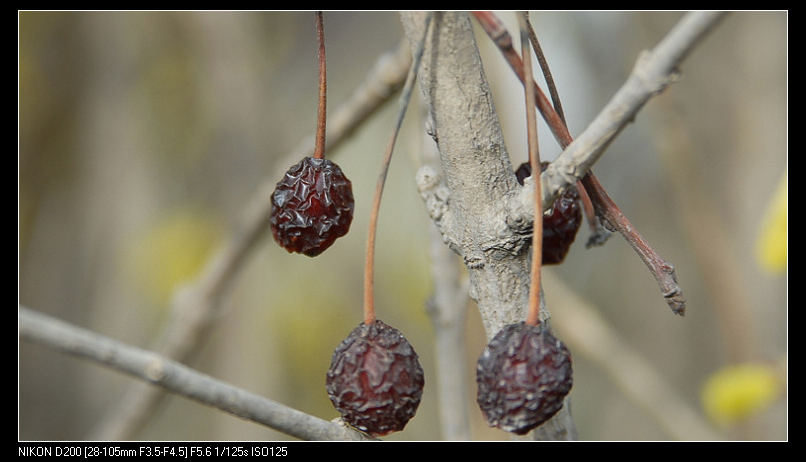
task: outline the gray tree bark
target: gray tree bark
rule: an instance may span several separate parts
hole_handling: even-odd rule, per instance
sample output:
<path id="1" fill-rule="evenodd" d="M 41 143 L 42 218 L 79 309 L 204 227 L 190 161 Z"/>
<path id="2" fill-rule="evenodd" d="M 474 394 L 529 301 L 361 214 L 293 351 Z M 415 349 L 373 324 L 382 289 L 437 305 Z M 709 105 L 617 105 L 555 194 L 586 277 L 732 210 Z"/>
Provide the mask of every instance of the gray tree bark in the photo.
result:
<path id="1" fill-rule="evenodd" d="M 431 218 L 437 226 L 445 241 L 462 259 L 468 270 L 471 298 L 477 302 L 488 340 L 506 325 L 524 321 L 528 307 L 531 261 L 531 220 L 519 218 L 512 220 L 506 205 L 513 202 L 522 188 L 518 183 L 508 154 L 479 54 L 469 16 L 461 12 L 439 12 L 434 14 L 418 75 L 419 84 L 427 109 L 426 129 L 438 148 L 440 162 L 438 166 L 424 166 L 418 173 L 417 182 Z M 535 431 L 532 436 L 539 439 L 574 439 L 575 431 L 567 405 L 555 417 Z M 400 15 L 413 50 L 417 47 L 423 32 L 425 13 L 407 12 Z M 548 323 L 548 311 L 542 306 L 541 320 Z"/>

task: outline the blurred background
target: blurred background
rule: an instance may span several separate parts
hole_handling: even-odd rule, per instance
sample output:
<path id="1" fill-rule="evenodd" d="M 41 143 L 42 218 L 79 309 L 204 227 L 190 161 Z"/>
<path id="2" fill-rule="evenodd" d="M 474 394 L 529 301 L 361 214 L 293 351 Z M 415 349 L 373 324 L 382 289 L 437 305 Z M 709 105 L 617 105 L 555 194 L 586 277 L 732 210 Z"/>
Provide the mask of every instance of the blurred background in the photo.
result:
<path id="1" fill-rule="evenodd" d="M 18 267 L 20 304 L 145 349 L 165 322 L 176 291 L 191 282 L 235 228 L 263 180 L 280 180 L 291 152 L 315 130 L 317 90 L 316 36 L 312 12 L 20 12 L 19 25 Z M 622 360 L 589 354 L 591 341 L 570 314 L 586 313 L 626 351 L 636 355 L 674 396 L 708 428 L 707 437 L 734 440 L 781 440 L 787 438 L 786 366 L 787 360 L 786 182 L 787 170 L 787 12 L 739 12 L 731 14 L 684 63 L 680 80 L 646 105 L 593 169 L 618 206 L 656 250 L 674 264 L 689 305 L 685 318 L 672 315 L 648 270 L 619 235 L 600 248 L 585 249 L 588 231 L 583 227 L 564 265 L 547 268 L 545 291 L 554 326 L 574 354 L 575 384 L 570 397 L 580 440 L 667 440 L 681 438 L 659 421 L 657 413 L 611 373 Z M 327 420 L 338 417 L 324 391 L 324 377 L 334 348 L 362 319 L 362 280 L 368 212 L 382 156 L 394 124 L 396 96 L 329 155 L 353 182 L 356 210 L 351 232 L 316 259 L 286 253 L 266 233 L 222 302 L 223 313 L 191 366 L 211 376 Z M 397 145 L 381 207 L 376 256 L 376 302 L 379 318 L 401 330 L 415 347 L 426 371 L 426 389 L 418 415 L 393 440 L 442 440 L 437 411 L 433 329 L 425 307 L 433 289 L 429 264 L 430 223 L 414 184 L 422 144 L 421 121 L 413 103 Z M 531 12 L 531 17 L 558 85 L 572 136 L 580 133 L 625 80 L 641 50 L 653 47 L 683 14 L 679 12 Z M 133 379 L 22 340 L 19 344 L 19 440 L 82 440 L 90 437 Z M 381 55 L 395 48 L 403 33 L 395 12 L 326 12 L 329 112 L 350 95 Z M 146 440 L 275 440 L 287 436 L 179 397 L 169 396 L 136 438 Z M 480 28 L 477 39 L 514 166 L 527 159 L 522 87 Z M 475 362 L 484 347 L 485 336 L 471 301 L 466 328 L 472 440 L 507 440 L 507 434 L 486 428 L 475 404 Z M 767 232 L 778 189 L 783 190 L 783 234 Z M 540 131 L 541 156 L 552 160 L 560 151 L 548 132 Z M 515 14 L 500 12 L 517 41 Z"/>

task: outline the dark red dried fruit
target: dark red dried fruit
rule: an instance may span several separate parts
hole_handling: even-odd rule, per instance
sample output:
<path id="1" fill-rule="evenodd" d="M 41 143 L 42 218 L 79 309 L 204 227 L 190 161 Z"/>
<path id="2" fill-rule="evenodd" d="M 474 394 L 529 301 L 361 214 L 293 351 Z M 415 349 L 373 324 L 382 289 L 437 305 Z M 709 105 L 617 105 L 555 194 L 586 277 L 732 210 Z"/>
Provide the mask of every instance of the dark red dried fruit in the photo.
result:
<path id="1" fill-rule="evenodd" d="M 572 186 L 565 191 L 554 203 L 551 209 L 543 214 L 543 240 L 542 265 L 550 265 L 562 263 L 575 239 L 582 222 L 582 212 L 579 193 L 576 188 Z M 520 165 L 516 172 L 516 176 L 521 186 L 525 178 L 531 176 L 531 165 L 527 162 Z M 541 165 L 544 171 L 548 163 L 543 161 Z"/>
<path id="2" fill-rule="evenodd" d="M 272 206 L 270 221 L 273 237 L 278 244 L 290 252 L 301 253 L 312 257 L 320 254 L 334 243 L 336 239 L 348 233 L 353 216 L 354 204 L 351 182 L 347 179 L 337 164 L 325 158 L 305 157 L 287 171 L 284 177 L 277 185 L 272 197 Z"/>
<path id="3" fill-rule="evenodd" d="M 541 324 L 536 327 L 522 322 L 505 326 L 488 344 L 477 364 L 478 403 L 488 424 L 493 427 L 521 435 L 525 434 L 550 418 L 562 408 L 564 399 L 572 387 L 572 368 L 571 355 L 563 343 Z"/>
<path id="4" fill-rule="evenodd" d="M 410 344 L 398 330 L 377 320 L 368 324 L 364 323 L 355 328 L 334 352 L 330 368 L 327 373 L 326 385 L 328 396 L 345 421 L 352 426 L 373 436 L 382 436 L 402 429 L 415 414 L 421 400 L 424 383 L 424 374 L 416 353 Z"/>

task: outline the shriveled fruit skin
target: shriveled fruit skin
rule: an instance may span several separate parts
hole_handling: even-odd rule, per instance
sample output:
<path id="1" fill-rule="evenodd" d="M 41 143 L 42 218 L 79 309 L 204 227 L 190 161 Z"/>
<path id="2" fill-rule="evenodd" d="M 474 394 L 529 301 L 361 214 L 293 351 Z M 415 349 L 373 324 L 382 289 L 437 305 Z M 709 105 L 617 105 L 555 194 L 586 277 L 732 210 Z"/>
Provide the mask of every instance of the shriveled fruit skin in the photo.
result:
<path id="1" fill-rule="evenodd" d="M 424 374 L 416 352 L 400 331 L 377 320 L 368 324 L 363 323 L 355 328 L 336 348 L 326 378 L 326 388 L 330 400 L 348 424 L 375 437 L 402 430 L 414 415 L 421 401 L 424 384 Z"/>
<path id="2" fill-rule="evenodd" d="M 571 354 L 563 343 L 541 324 L 536 327 L 522 322 L 505 326 L 489 343 L 477 363 L 477 382 L 478 388 L 477 401 L 487 423 L 491 426 L 519 435 L 523 435 L 545 422 L 562 408 L 564 399 L 572 387 L 573 379 Z"/>
<path id="3" fill-rule="evenodd" d="M 286 172 L 282 180 L 278 182 L 272 196 L 272 208 L 270 216 L 270 223 L 273 237 L 277 243 L 289 252 L 294 252 L 313 257 L 320 254 L 333 244 L 336 239 L 348 233 L 353 218 L 354 202 L 351 183 L 346 177 L 338 165 L 327 159 L 305 157 Z"/>
<path id="4" fill-rule="evenodd" d="M 550 210 L 543 214 L 543 238 L 542 265 L 555 265 L 563 262 L 574 241 L 582 222 L 582 213 L 579 193 L 576 188 L 572 186 L 567 189 L 554 203 Z M 531 168 L 528 162 L 520 165 L 516 172 L 516 176 L 521 186 L 525 178 L 531 176 Z M 545 162 L 541 164 L 544 171 L 548 163 Z"/>

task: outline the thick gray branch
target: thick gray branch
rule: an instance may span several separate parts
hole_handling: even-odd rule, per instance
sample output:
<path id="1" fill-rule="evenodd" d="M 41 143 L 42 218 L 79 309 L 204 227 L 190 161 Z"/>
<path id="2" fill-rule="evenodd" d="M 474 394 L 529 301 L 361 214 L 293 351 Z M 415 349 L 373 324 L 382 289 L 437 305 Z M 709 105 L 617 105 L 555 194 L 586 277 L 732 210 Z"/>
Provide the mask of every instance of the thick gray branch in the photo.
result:
<path id="1" fill-rule="evenodd" d="M 419 83 L 428 112 L 426 129 L 436 143 L 440 159 L 440 169 L 425 165 L 418 173 L 417 182 L 429 212 L 447 244 L 461 256 L 467 268 L 470 282 L 470 295 L 477 303 L 487 335 L 490 340 L 504 325 L 525 321 L 529 301 L 531 228 L 523 223 L 509 220 L 506 205 L 521 189 L 514 175 L 479 54 L 469 16 L 461 12 L 441 12 L 434 15 L 418 75 Z M 576 436 L 567 406 L 548 423 L 532 435 L 542 439 L 570 439 Z M 404 29 L 413 47 L 417 46 L 422 34 L 424 13 L 401 13 Z M 541 310 L 543 321 L 547 323 L 547 311 L 544 305 Z"/>
<path id="2" fill-rule="evenodd" d="M 435 14 L 418 76 L 420 85 L 428 111 L 428 130 L 439 150 L 442 174 L 427 168 L 419 172 L 418 182 L 434 220 L 446 241 L 462 258 L 469 271 L 472 297 L 478 302 L 488 336 L 494 336 L 503 325 L 523 321 L 528 301 L 529 262 L 527 247 L 530 236 L 514 232 L 507 224 L 505 211 L 501 206 L 520 188 L 513 173 L 485 75 L 482 68 L 469 18 L 465 13 L 449 12 Z M 422 14 L 404 12 L 401 16 L 408 37 L 415 43 L 421 35 Z"/>
<path id="3" fill-rule="evenodd" d="M 158 354 L 127 345 L 99 334 L 82 329 L 21 306 L 19 310 L 19 336 L 66 353 L 94 361 L 172 392 L 219 409 L 241 418 L 265 425 L 292 436 L 305 440 L 365 440 L 369 438 L 357 431 L 337 423 L 320 419 L 217 380 Z"/>

